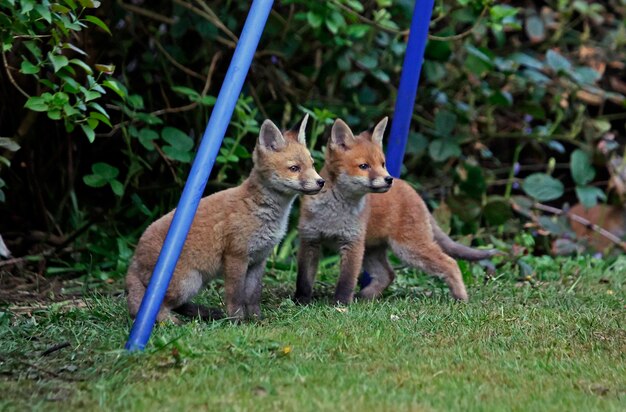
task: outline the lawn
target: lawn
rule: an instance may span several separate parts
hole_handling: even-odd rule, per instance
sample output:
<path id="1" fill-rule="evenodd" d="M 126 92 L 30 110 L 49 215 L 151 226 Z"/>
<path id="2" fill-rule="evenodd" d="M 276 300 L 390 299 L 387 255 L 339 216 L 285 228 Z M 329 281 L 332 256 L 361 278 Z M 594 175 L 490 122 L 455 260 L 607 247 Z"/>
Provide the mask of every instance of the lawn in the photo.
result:
<path id="1" fill-rule="evenodd" d="M 24 305 L 0 307 L 0 410 L 253 410 L 257 411 L 390 410 L 555 410 L 626 410 L 626 318 L 624 286 L 626 258 L 608 261 L 585 258 L 557 260 L 542 257 L 534 262 L 537 273 L 533 278 L 519 281 L 510 265 L 499 268 L 496 277 L 484 282 L 479 267 L 465 268 L 471 302 L 463 305 L 451 302 L 443 284 L 405 269 L 384 299 L 372 303 L 358 302 L 347 308 L 328 305 L 332 268 L 321 279 L 319 301 L 308 307 L 295 306 L 288 298 L 295 277 L 292 272 L 270 271 L 263 299 L 265 320 L 238 325 L 223 321 L 208 323 L 192 321 L 182 326 L 158 325 L 145 353 L 129 354 L 121 350 L 130 326 L 123 296 L 90 294 L 79 300 L 25 309 Z M 199 298 L 213 304 L 220 302 L 221 287 L 218 282 Z M 69 345 L 42 357 L 42 352 L 66 341 Z"/>

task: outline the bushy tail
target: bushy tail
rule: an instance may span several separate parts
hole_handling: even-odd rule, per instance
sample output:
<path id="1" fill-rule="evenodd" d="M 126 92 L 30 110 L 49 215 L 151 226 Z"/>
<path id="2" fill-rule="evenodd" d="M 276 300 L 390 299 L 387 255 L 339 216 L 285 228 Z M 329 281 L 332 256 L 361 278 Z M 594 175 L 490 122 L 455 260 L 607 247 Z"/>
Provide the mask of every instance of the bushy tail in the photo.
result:
<path id="1" fill-rule="evenodd" d="M 468 247 L 456 242 L 446 235 L 437 224 L 433 216 L 430 214 L 430 221 L 435 241 L 443 250 L 446 254 L 456 259 L 461 259 L 471 261 L 476 261 L 490 258 L 495 255 L 500 254 L 499 250 L 493 249 L 485 250 L 481 250 Z"/>
<path id="2" fill-rule="evenodd" d="M 175 312 L 186 317 L 195 318 L 199 318 L 204 321 L 212 320 L 216 320 L 224 318 L 224 313 L 220 310 L 216 308 L 211 308 L 201 305 L 189 302 L 183 304 L 177 308 L 171 309 Z"/>

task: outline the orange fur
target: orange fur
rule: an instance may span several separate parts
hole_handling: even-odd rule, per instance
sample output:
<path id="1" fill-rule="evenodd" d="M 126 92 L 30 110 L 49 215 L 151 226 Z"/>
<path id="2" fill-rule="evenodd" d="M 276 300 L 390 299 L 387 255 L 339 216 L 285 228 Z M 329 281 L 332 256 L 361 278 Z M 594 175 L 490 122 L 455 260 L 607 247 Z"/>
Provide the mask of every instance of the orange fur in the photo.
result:
<path id="1" fill-rule="evenodd" d="M 382 140 L 387 118 L 376 126 L 373 133 L 365 132 L 355 137 L 347 126 L 341 119 L 335 122 L 326 154 L 325 165 L 320 173 L 327 181 L 326 189 L 316 196 L 302 199 L 301 215 L 299 224 L 301 243 L 299 254 L 298 275 L 295 299 L 303 303 L 309 302 L 312 295 L 312 287 L 317 268 L 320 243 L 331 243 L 338 247 L 341 257 L 340 275 L 334 299 L 343 304 L 351 301 L 361 266 L 372 276 L 372 282 L 360 292 L 360 296 L 367 299 L 376 298 L 393 280 L 395 275 L 387 259 L 387 250 L 391 249 L 403 262 L 445 279 L 454 298 L 467 301 L 467 293 L 457 263 L 449 255 L 460 256 L 473 260 L 483 259 L 493 255 L 495 251 L 479 251 L 458 244 L 446 236 L 436 224 L 420 196 L 404 181 L 390 177 L 385 167 L 385 159 L 382 148 Z"/>
<path id="2" fill-rule="evenodd" d="M 236 318 L 260 316 L 261 277 L 264 271 L 266 258 L 285 233 L 290 208 L 294 199 L 299 193 L 312 194 L 319 192 L 324 183 L 313 167 L 313 162 L 304 142 L 305 117 L 298 134 L 290 131 L 283 134 L 268 120 L 263 124 L 253 156 L 254 166 L 249 176 L 240 186 L 216 193 L 201 200 L 158 316 L 159 321 L 169 320 L 177 322 L 171 311 L 200 315 L 208 313 L 189 303 L 206 282 L 221 274 L 225 277 L 226 308 L 229 317 Z M 131 316 L 136 315 L 173 216 L 173 210 L 149 226 L 140 239 L 127 274 L 128 305 Z"/>

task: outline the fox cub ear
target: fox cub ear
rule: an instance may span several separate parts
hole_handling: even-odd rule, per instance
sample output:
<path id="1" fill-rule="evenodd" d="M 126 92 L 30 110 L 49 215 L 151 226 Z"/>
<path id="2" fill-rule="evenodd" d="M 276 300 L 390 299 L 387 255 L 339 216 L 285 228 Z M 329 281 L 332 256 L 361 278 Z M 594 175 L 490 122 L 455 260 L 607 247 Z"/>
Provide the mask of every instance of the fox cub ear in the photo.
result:
<path id="1" fill-rule="evenodd" d="M 309 114 L 307 113 L 304 117 L 300 123 L 300 124 L 297 137 L 298 142 L 303 145 L 306 145 L 305 136 L 307 123 L 309 118 Z"/>
<path id="2" fill-rule="evenodd" d="M 334 123 L 331 132 L 330 145 L 329 145 L 332 150 L 340 149 L 344 150 L 348 150 L 351 145 L 354 142 L 355 138 L 351 130 L 347 124 L 341 119 L 337 119 Z"/>
<path id="3" fill-rule="evenodd" d="M 388 121 L 388 117 L 385 117 L 376 125 L 374 130 L 371 136 L 372 142 L 377 144 L 382 147 L 382 141 L 383 137 Z"/>
<path id="4" fill-rule="evenodd" d="M 274 151 L 280 151 L 286 147 L 287 143 L 283 136 L 281 132 L 278 128 L 271 120 L 267 119 L 263 123 L 261 127 L 258 141 L 260 145 L 263 149 Z"/>

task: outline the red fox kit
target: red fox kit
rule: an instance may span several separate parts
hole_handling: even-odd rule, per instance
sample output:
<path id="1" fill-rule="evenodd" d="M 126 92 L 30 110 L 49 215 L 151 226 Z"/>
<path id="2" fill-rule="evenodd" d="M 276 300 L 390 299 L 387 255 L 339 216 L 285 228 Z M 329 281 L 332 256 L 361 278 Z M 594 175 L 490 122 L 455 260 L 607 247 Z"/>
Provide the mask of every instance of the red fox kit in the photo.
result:
<path id="1" fill-rule="evenodd" d="M 387 122 L 385 117 L 375 128 L 373 133 L 364 132 L 355 137 L 349 127 L 340 119 L 335 121 L 327 148 L 324 166 L 320 173 L 327 182 L 327 189 L 317 196 L 302 199 L 299 229 L 301 243 L 298 258 L 297 290 L 294 297 L 298 302 L 307 303 L 311 300 L 313 284 L 317 269 L 321 242 L 329 242 L 338 247 L 341 258 L 339 278 L 334 298 L 337 302 L 347 304 L 352 300 L 354 289 L 362 266 L 372 277 L 371 283 L 360 292 L 359 297 L 370 299 L 378 297 L 393 280 L 395 275 L 387 259 L 387 252 L 389 248 L 404 262 L 445 280 L 454 298 L 467 301 L 467 293 L 457 264 L 452 257 L 474 260 L 484 259 L 493 255 L 496 251 L 482 251 L 469 248 L 452 241 L 436 224 L 420 196 L 405 182 L 391 177 L 385 167 L 385 158 L 382 148 L 382 139 Z"/>
<path id="2" fill-rule="evenodd" d="M 298 131 L 288 131 L 283 134 L 270 120 L 263 122 L 253 156 L 254 166 L 249 176 L 240 186 L 219 192 L 202 199 L 200 203 L 157 319 L 161 321 L 168 320 L 179 323 L 171 311 L 199 316 L 206 315 L 206 310 L 188 302 L 200 291 L 205 283 L 220 274 L 224 274 L 226 307 L 228 316 L 237 319 L 260 316 L 261 278 L 265 268 L 266 258 L 285 233 L 291 206 L 297 194 L 317 194 L 324 185 L 324 181 L 315 171 L 312 158 L 306 147 L 304 133 L 308 116 L 305 116 Z M 126 284 L 128 292 L 128 305 L 131 316 L 135 318 L 173 216 L 173 210 L 150 225 L 140 239 L 126 277 Z"/>

